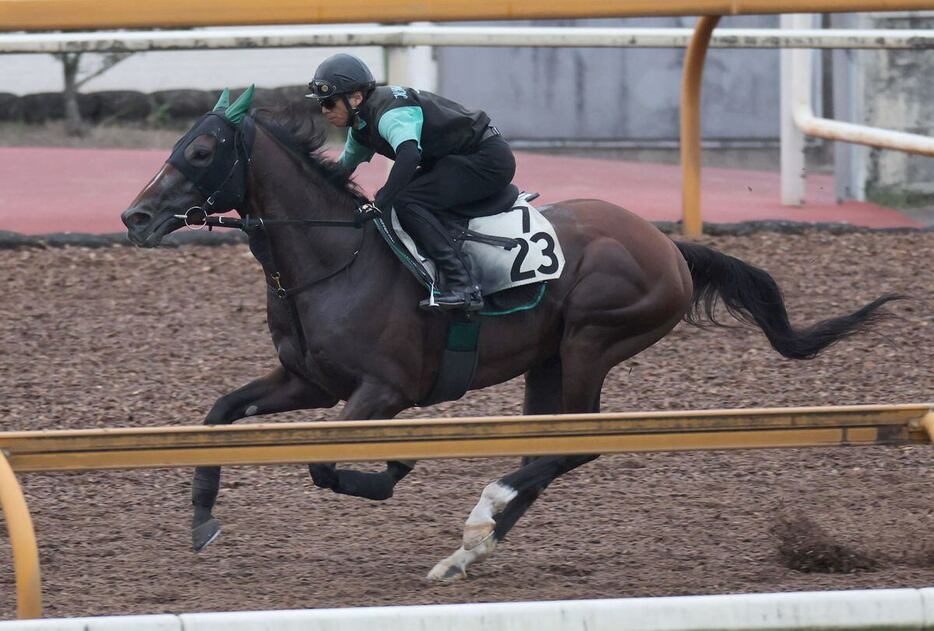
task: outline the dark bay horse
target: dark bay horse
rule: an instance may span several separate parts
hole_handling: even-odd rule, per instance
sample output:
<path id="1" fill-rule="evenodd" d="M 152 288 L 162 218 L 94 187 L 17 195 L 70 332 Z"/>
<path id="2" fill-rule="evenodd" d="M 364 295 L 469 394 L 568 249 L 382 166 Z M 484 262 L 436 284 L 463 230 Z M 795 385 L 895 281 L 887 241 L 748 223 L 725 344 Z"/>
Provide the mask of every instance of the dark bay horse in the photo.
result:
<path id="1" fill-rule="evenodd" d="M 325 138 L 305 113 L 247 113 L 250 98 L 243 96 L 228 107 L 225 97 L 180 140 L 168 161 L 122 215 L 132 243 L 155 248 L 166 234 L 183 226 L 186 210 L 210 214 L 236 208 L 241 216 L 267 223 L 251 236 L 251 246 L 263 266 L 270 287 L 296 288 L 288 302 L 269 290 L 266 317 L 279 362 L 269 373 L 218 399 L 204 421 L 208 424 L 228 424 L 245 417 L 302 409 L 331 407 L 346 400 L 341 419 L 389 419 L 425 398 L 435 382 L 444 345 L 446 316 L 417 308 L 426 291 L 388 249 L 371 222 L 358 229 L 309 226 L 287 221 L 305 218 L 345 221 L 354 216 L 361 197 L 353 182 L 319 152 Z M 851 313 L 798 330 L 790 324 L 779 287 L 767 272 L 705 246 L 672 241 L 647 221 L 608 202 L 581 198 L 541 207 L 555 227 L 568 262 L 560 280 L 551 282 L 541 304 L 533 310 L 483 320 L 479 361 L 472 389 L 483 388 L 525 374 L 525 414 L 598 412 L 605 375 L 616 365 L 658 341 L 684 319 L 693 324 L 714 321 L 714 304 L 721 300 L 732 315 L 761 329 L 775 350 L 787 358 L 810 359 L 835 342 L 860 331 L 884 315 L 876 309 L 897 296 L 885 295 Z M 465 576 L 468 565 L 486 557 L 555 478 L 598 457 L 598 455 L 529 458 L 515 471 L 486 486 L 466 522 L 462 547 L 430 571 L 429 578 L 447 581 Z M 383 472 L 362 473 L 328 464 L 309 466 L 315 485 L 335 492 L 377 499 L 390 498 L 394 485 L 411 471 L 415 462 L 389 462 Z M 211 513 L 219 490 L 220 467 L 197 467 L 193 482 L 193 547 L 199 551 L 217 536 L 220 526 Z"/>

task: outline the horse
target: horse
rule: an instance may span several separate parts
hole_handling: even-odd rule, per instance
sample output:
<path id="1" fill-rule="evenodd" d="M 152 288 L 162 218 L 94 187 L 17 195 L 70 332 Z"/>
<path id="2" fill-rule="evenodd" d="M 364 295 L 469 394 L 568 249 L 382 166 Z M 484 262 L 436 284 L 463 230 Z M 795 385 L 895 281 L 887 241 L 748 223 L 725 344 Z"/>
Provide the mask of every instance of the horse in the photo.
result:
<path id="1" fill-rule="evenodd" d="M 217 399 L 204 421 L 207 425 L 229 424 L 243 418 L 311 408 L 329 408 L 344 400 L 341 420 L 388 419 L 424 400 L 437 376 L 445 341 L 447 315 L 417 308 L 425 289 L 382 241 L 372 222 L 351 221 L 364 198 L 354 181 L 322 153 L 325 136 L 307 112 L 287 109 L 250 111 L 251 89 L 230 105 L 226 89 L 216 107 L 199 119 L 179 141 L 168 160 L 121 215 L 130 242 L 141 247 L 157 247 L 165 235 L 195 221 L 235 208 L 267 280 L 267 320 L 279 362 L 266 374 Z M 614 204 L 595 199 L 573 199 L 539 207 L 557 232 L 567 264 L 560 278 L 551 282 L 537 308 L 482 320 L 477 368 L 470 389 L 480 389 L 525 375 L 524 414 L 598 413 L 604 379 L 612 368 L 662 339 L 681 321 L 698 326 L 723 326 L 714 310 L 720 302 L 738 321 L 760 328 L 774 350 L 786 358 L 810 359 L 846 337 L 862 332 L 887 314 L 881 306 L 902 296 L 883 295 L 852 312 L 797 329 L 790 323 L 780 288 L 766 271 L 701 244 L 673 240 L 642 218 Z M 486 485 L 465 523 L 460 548 L 429 571 L 429 580 L 450 581 L 465 577 L 470 565 L 486 558 L 554 479 L 599 457 L 594 454 L 524 458 L 516 470 Z M 380 472 L 359 472 L 330 463 L 308 465 L 314 485 L 338 493 L 385 501 L 397 483 L 411 472 L 416 462 L 392 461 Z M 220 466 L 197 466 L 192 483 L 192 547 L 199 552 L 219 535 L 221 525 L 212 513 L 220 484 Z"/>

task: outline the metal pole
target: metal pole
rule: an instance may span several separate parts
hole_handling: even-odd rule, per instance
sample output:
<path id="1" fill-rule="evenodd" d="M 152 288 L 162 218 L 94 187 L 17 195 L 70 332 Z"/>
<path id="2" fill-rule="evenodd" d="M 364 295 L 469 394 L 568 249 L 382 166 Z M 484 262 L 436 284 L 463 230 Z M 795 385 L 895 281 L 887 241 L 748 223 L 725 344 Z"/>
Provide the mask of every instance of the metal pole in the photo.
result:
<path id="1" fill-rule="evenodd" d="M 700 18 L 686 54 L 682 83 L 681 136 L 683 234 L 689 237 L 701 236 L 703 229 L 701 214 L 701 87 L 704 62 L 709 42 L 713 31 L 721 16 L 705 16 Z"/>
<path id="2" fill-rule="evenodd" d="M 921 426 L 925 429 L 933 444 L 934 442 L 934 411 L 927 413 L 920 421 Z"/>
<path id="3" fill-rule="evenodd" d="M 438 25 L 413 26 L 355 26 L 344 29 L 326 26 L 254 27 L 200 28 L 191 30 L 0 33 L 0 54 L 41 54 L 71 52 L 118 52 L 164 50 L 205 50 L 255 48 L 386 46 L 555 47 L 595 47 L 686 48 L 694 32 L 690 28 L 610 27 L 509 27 L 497 26 L 471 27 Z M 934 47 L 934 32 L 921 29 L 793 29 L 723 28 L 713 33 L 709 48 L 754 49 L 785 48 L 929 50 Z M 423 66 L 426 76 L 435 73 L 434 64 L 427 58 L 416 63 Z M 413 77 L 412 87 L 433 91 L 429 80 L 420 85 L 418 74 Z"/>
<path id="4" fill-rule="evenodd" d="M 345 0 L 337 3 L 324 0 L 269 0 L 260 3 L 253 0 L 162 0 L 145 4 L 123 0 L 2 0 L 0 4 L 0 31 L 86 30 L 116 28 L 158 28 L 239 25 L 332 23 L 400 23 L 414 20 L 433 21 L 520 20 L 578 18 L 669 16 L 703 15 L 707 16 L 786 13 L 893 11 L 923 11 L 931 9 L 931 0 L 627 0 L 623 2 L 611 2 L 607 0 L 525 0 L 473 0 L 469 2 L 453 2 L 449 0 Z"/>
<path id="5" fill-rule="evenodd" d="M 13 556 L 17 588 L 17 615 L 19 619 L 38 618 L 42 616 L 41 578 L 38 551 L 35 534 L 27 505 L 19 484 L 4 452 L 0 450 L 0 502 L 7 525 Z"/>
<path id="6" fill-rule="evenodd" d="M 783 49 L 780 53 L 781 140 L 780 145 L 781 173 L 781 200 L 783 205 L 794 206 L 802 206 L 805 198 L 805 136 L 794 120 L 794 110 L 800 100 L 804 99 L 810 102 L 811 94 L 810 50 L 794 49 Z M 780 19 L 782 27 L 792 29 L 811 24 L 811 15 L 782 15 Z"/>

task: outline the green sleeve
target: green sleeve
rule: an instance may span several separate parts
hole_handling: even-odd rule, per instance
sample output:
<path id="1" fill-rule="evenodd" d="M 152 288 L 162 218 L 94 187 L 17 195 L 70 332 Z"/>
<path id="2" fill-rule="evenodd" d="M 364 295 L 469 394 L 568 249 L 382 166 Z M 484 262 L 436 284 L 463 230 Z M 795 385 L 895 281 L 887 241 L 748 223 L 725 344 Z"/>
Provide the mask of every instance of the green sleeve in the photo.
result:
<path id="1" fill-rule="evenodd" d="M 344 148 L 339 158 L 339 161 L 342 167 L 349 172 L 353 172 L 361 162 L 369 162 L 372 158 L 375 152 L 371 149 L 361 144 L 354 139 L 352 131 L 349 130 L 347 136 Z"/>
<path id="2" fill-rule="evenodd" d="M 391 109 L 383 114 L 379 120 L 378 129 L 380 134 L 392 147 L 394 151 L 404 142 L 410 140 L 415 140 L 421 151 L 421 133 L 424 120 L 422 108 L 418 106 L 407 106 Z"/>

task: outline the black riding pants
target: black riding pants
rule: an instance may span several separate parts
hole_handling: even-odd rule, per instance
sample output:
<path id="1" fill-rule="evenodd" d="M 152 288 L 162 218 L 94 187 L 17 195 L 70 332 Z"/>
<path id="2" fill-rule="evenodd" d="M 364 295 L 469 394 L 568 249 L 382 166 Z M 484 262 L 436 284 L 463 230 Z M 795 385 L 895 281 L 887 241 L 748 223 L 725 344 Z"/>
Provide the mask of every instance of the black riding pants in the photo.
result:
<path id="1" fill-rule="evenodd" d="M 483 141 L 473 153 L 445 156 L 429 167 L 420 169 L 412 180 L 397 196 L 393 204 L 404 228 L 408 206 L 416 206 L 429 211 L 443 221 L 447 219 L 450 210 L 483 199 L 499 192 L 511 182 L 515 173 L 516 163 L 509 144 L 500 136 L 494 136 Z"/>

